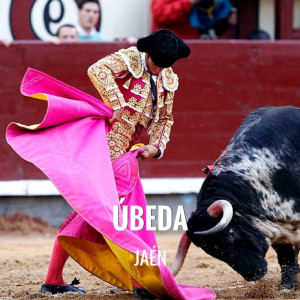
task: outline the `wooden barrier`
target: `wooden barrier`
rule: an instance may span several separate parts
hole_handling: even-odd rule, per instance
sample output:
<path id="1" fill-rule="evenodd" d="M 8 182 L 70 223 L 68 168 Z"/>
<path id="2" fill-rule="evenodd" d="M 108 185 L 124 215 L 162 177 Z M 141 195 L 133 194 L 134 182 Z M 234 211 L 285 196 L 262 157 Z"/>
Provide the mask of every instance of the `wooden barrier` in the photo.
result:
<path id="1" fill-rule="evenodd" d="M 207 41 L 188 41 L 192 51 L 191 58 L 177 62 L 174 68 L 180 79 L 179 91 L 175 94 L 174 115 L 175 121 L 168 146 L 163 159 L 140 162 L 141 177 L 198 177 L 203 175 L 201 169 L 208 164 L 212 164 L 218 157 L 243 119 L 252 110 L 260 106 L 299 105 L 300 95 L 299 81 L 300 75 L 300 43 L 294 42 Z M 27 67 L 35 68 L 86 92 L 98 97 L 97 92 L 86 75 L 86 71 L 89 66 L 102 57 L 130 45 L 119 43 L 82 43 L 57 45 L 33 41 L 18 41 L 7 47 L 0 45 L 0 71 L 1 77 L 0 126 L 3 133 L 9 122 L 14 121 L 27 124 L 31 124 L 41 120 L 45 109 L 45 103 L 22 97 L 19 92 L 20 83 Z M 7 144 L 2 133 L 0 143 L 0 180 L 35 179 L 44 178 L 43 174 L 35 167 L 19 158 Z"/>

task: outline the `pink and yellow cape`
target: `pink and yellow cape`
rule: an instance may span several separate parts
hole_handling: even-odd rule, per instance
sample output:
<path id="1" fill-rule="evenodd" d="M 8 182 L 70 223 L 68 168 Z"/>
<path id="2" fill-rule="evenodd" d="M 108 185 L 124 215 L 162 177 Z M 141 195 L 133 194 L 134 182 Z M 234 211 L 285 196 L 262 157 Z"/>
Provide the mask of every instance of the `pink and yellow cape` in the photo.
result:
<path id="1" fill-rule="evenodd" d="M 8 126 L 6 134 L 7 141 L 16 152 L 24 159 L 34 164 L 45 173 L 54 184 L 64 198 L 78 214 L 59 235 L 59 240 L 64 249 L 81 265 L 87 270 L 102 279 L 125 290 L 133 290 L 132 278 L 149 291 L 161 299 L 215 299 L 215 293 L 208 289 L 197 287 L 179 285 L 165 264 L 154 266 L 135 266 L 137 249 L 141 254 L 144 249 L 150 258 L 150 251 L 157 248 L 155 236 L 153 231 L 148 231 L 144 228 L 138 231 L 127 229 L 123 231 L 117 231 L 113 225 L 113 206 L 119 206 L 119 195 L 123 195 L 126 199 L 122 205 L 137 205 L 146 208 L 146 200 L 138 173 L 138 166 L 136 158 L 138 150 L 127 153 L 117 159 L 112 166 L 105 134 L 110 130 L 106 120 L 112 116 L 112 109 L 93 97 L 39 71 L 32 69 L 28 69 L 21 84 L 21 93 L 32 98 L 48 101 L 48 106 L 46 114 L 41 124 L 27 126 L 13 122 Z M 122 224 L 121 206 L 119 219 Z M 157 263 L 158 259 L 155 255 L 153 260 Z"/>

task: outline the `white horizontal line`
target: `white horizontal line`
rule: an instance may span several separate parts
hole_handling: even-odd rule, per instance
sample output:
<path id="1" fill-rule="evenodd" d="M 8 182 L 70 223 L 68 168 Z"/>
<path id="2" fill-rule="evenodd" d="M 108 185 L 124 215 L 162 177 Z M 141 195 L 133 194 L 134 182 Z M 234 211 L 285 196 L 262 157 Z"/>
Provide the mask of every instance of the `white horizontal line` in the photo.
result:
<path id="1" fill-rule="evenodd" d="M 142 179 L 142 183 L 144 190 L 145 194 L 179 194 L 194 193 L 198 193 L 203 182 L 205 178 L 146 178 Z M 50 180 L 18 180 L 14 181 L 0 181 L 0 196 L 51 196 L 60 195 L 60 194 L 54 185 Z"/>
<path id="2" fill-rule="evenodd" d="M 142 183 L 144 190 L 145 194 L 179 194 L 194 193 L 198 193 L 203 182 L 205 178 L 143 178 Z"/>

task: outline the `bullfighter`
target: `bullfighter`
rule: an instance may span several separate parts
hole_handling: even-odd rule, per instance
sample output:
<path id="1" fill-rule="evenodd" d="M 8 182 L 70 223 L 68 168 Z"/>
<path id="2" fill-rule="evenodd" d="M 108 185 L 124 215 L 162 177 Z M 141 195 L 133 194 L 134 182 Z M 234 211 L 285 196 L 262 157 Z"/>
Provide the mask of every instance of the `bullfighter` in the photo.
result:
<path id="1" fill-rule="evenodd" d="M 139 39 L 136 47 L 131 47 L 127 49 L 122 49 L 101 59 L 89 67 L 88 74 L 93 84 L 98 91 L 103 102 L 113 109 L 113 115 L 109 121 L 112 127 L 107 136 L 108 145 L 112 162 L 116 160 L 119 156 L 130 150 L 132 146 L 138 142 L 141 133 L 144 128 L 148 128 L 150 143 L 141 147 L 144 151 L 139 154 L 144 159 L 153 158 L 161 158 L 166 148 L 173 122 L 172 110 L 174 94 L 178 87 L 178 78 L 171 67 L 178 59 L 188 57 L 190 53 L 190 49 L 185 42 L 168 30 L 159 30 L 146 37 Z M 45 282 L 41 288 L 41 292 L 60 293 L 71 291 L 85 292 L 84 290 L 71 285 L 66 284 L 63 278 L 63 267 L 69 256 L 56 238 L 53 252 Z M 132 278 L 135 286 L 134 297 L 149 299 L 152 295 L 145 290 Z M 76 216 L 77 212 L 72 212 L 59 228 L 61 232 Z"/>

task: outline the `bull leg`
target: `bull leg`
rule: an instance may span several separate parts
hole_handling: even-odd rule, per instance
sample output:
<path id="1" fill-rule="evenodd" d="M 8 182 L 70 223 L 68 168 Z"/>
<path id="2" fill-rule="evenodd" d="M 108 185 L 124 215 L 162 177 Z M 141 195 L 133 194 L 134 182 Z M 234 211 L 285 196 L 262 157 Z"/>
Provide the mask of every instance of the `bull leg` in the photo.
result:
<path id="1" fill-rule="evenodd" d="M 279 289 L 295 289 L 295 282 L 293 277 L 297 273 L 298 267 L 298 262 L 296 258 L 296 252 L 293 246 L 289 244 L 274 244 L 272 246 L 276 252 L 277 254 L 278 262 L 281 268 L 281 282 L 279 286 Z"/>
<path id="2" fill-rule="evenodd" d="M 296 275 L 294 277 L 295 282 L 298 286 L 300 283 L 300 269 L 298 261 L 299 250 L 300 250 L 298 247 L 295 247 L 295 265 Z"/>
<path id="3" fill-rule="evenodd" d="M 300 250 L 298 247 L 295 247 L 295 263 L 298 269 L 298 272 L 300 272 L 299 264 L 298 261 L 299 250 Z"/>

